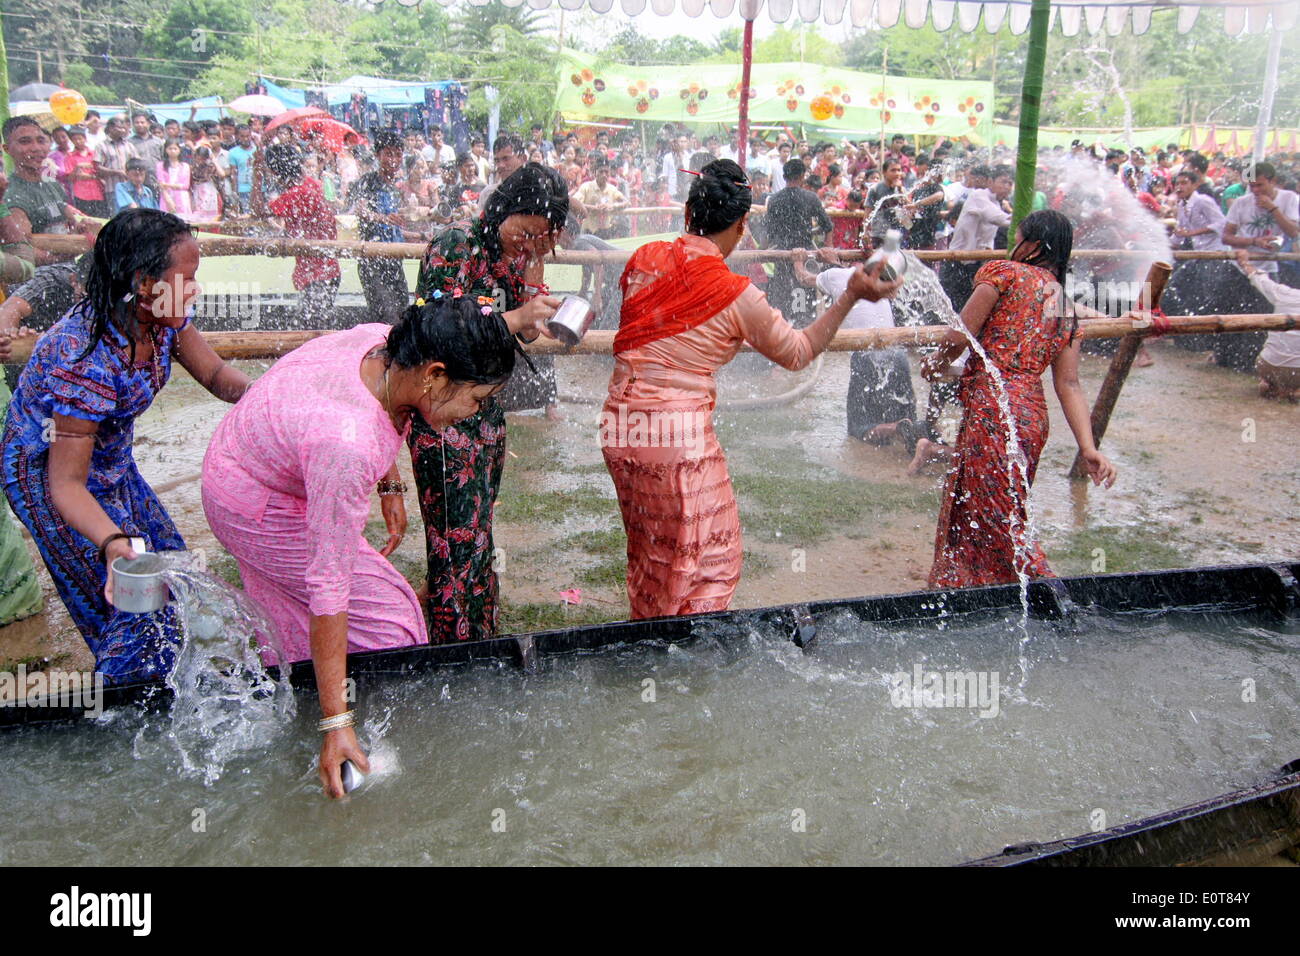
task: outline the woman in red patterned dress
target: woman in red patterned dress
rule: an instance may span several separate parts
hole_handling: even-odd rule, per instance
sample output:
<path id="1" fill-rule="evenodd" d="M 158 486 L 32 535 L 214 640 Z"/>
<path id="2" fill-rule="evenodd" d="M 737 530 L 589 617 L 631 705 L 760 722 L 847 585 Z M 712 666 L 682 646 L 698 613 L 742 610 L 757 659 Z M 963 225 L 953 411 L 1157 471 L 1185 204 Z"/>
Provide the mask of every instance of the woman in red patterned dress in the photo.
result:
<path id="1" fill-rule="evenodd" d="M 1110 487 L 1116 479 L 1116 468 L 1095 447 L 1088 408 L 1078 382 L 1080 340 L 1075 337 L 1077 315 L 1094 313 L 1069 303 L 1062 290 L 1074 238 L 1069 220 L 1057 211 L 1045 210 L 1031 214 L 1019 225 L 1010 261 L 988 261 L 975 275 L 975 290 L 960 316 L 968 332 L 977 339 L 995 370 L 977 353 L 971 356 L 960 381 L 958 395 L 964 411 L 952 468 L 945 486 L 929 583 L 930 588 L 966 587 L 1017 582 L 1019 571 L 1032 578 L 1054 576 L 1038 543 L 1027 536 L 1025 504 L 1048 433 L 1049 419 L 1041 378 L 1050 365 L 1055 390 L 1092 481 Z M 926 378 L 937 379 L 968 346 L 966 337 L 954 332 L 953 339 L 922 363 Z M 998 397 L 1003 388 L 1015 427 L 1011 442 Z"/>

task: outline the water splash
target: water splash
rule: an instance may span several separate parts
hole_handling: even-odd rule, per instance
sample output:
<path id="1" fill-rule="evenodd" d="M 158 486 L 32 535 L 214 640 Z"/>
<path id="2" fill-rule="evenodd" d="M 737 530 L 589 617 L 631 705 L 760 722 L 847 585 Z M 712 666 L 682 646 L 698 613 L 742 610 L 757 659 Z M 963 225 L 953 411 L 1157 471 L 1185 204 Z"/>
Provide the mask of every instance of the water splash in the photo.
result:
<path id="1" fill-rule="evenodd" d="M 1121 257 L 1093 258 L 1075 257 L 1067 284 L 1067 294 L 1075 300 L 1114 316 L 1134 307 L 1142 284 L 1155 261 L 1173 262 L 1166 229 L 1105 166 L 1088 159 L 1065 156 L 1042 160 L 1037 186 L 1046 195 L 1049 207 L 1067 216 L 1074 229 L 1074 250 L 1125 249 L 1131 254 Z"/>
<path id="2" fill-rule="evenodd" d="M 281 667 L 278 680 L 269 674 L 259 652 L 261 647 L 271 648 L 277 661 L 283 660 L 277 651 L 276 630 L 262 610 L 238 589 L 196 566 L 191 552 L 162 552 L 167 569 L 162 573 L 170 588 L 183 630 L 183 643 L 167 682 L 174 695 L 166 740 L 180 760 L 183 774 L 201 777 L 206 786 L 217 782 L 230 760 L 259 753 L 273 744 L 284 733 L 295 710 L 294 696 L 288 681 L 288 666 Z M 144 742 L 137 739 L 137 751 Z"/>
<path id="3" fill-rule="evenodd" d="M 935 273 L 911 253 L 904 253 L 908 259 L 908 270 L 896 300 L 904 314 L 904 324 L 945 324 L 960 332 L 966 339 L 973 355 L 978 356 L 994 384 L 994 393 L 1002 419 L 1006 426 L 1007 475 L 1010 499 L 1021 508 L 1013 508 L 1008 517 L 1008 532 L 1013 545 L 1013 567 L 1019 583 L 1021 606 L 1018 664 L 1020 675 L 1015 691 L 1022 702 L 1030 668 L 1028 649 L 1030 639 L 1028 586 L 1030 579 L 1026 570 L 1031 562 L 1030 543 L 1038 539 L 1029 498 L 1029 466 L 1020 441 L 1004 378 L 977 338 L 973 337 L 952 306 Z M 1020 517 L 1023 508 L 1024 522 Z"/>

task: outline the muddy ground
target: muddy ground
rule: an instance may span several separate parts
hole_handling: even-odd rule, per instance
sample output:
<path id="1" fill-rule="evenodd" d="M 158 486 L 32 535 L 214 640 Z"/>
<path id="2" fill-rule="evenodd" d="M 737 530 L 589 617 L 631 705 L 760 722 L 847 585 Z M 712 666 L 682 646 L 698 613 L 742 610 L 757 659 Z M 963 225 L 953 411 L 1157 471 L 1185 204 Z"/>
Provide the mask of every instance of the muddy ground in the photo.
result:
<path id="1" fill-rule="evenodd" d="M 1188 352 L 1164 340 L 1151 346 L 1157 365 L 1132 372 L 1102 446 L 1121 471 L 1116 487 L 1102 491 L 1064 477 L 1076 448 L 1047 382 L 1053 428 L 1032 495 L 1033 517 L 1053 568 L 1063 576 L 1300 557 L 1298 407 L 1260 399 L 1252 377 L 1208 366 L 1203 353 Z M 943 467 L 909 478 L 902 447 L 872 447 L 846 436 L 843 424 L 849 356 L 828 354 L 809 393 L 792 405 L 741 411 L 721 408 L 716 419 L 738 494 L 745 534 L 745 571 L 734 606 L 750 607 L 806 600 L 896 593 L 923 588 L 931 560 Z M 503 550 L 501 630 L 508 632 L 624 618 L 628 608 L 623 586 L 625 542 L 611 484 L 596 442 L 597 404 L 564 404 L 567 421 L 552 424 L 536 412 L 510 416 L 507 466 L 496 515 L 496 542 Z M 196 479 L 208 438 L 224 410 L 178 367 L 173 381 L 137 426 L 136 458 L 191 547 L 207 549 L 210 566 L 234 581 L 238 570 L 206 529 Z M 90 667 L 90 656 L 41 567 L 50 634 L 30 626 L 9 629 L 0 645 L 0 664 L 47 659 L 65 667 Z M 594 400 L 602 394 L 611 359 L 571 356 L 557 361 L 562 396 Z M 746 377 L 729 371 L 722 380 L 719 397 L 782 393 L 815 373 L 762 372 Z M 422 573 L 422 534 L 414 496 L 409 495 L 410 530 L 393 560 L 415 584 Z M 1108 360 L 1088 356 L 1081 371 L 1086 394 L 1095 395 Z M 368 533 L 377 544 L 384 536 L 376 501 Z M 581 588 L 582 604 L 566 608 L 557 592 Z M 927 386 L 916 378 L 917 395 L 923 399 Z M 266 363 L 245 363 L 253 373 Z M 401 465 L 411 483 L 409 460 Z"/>

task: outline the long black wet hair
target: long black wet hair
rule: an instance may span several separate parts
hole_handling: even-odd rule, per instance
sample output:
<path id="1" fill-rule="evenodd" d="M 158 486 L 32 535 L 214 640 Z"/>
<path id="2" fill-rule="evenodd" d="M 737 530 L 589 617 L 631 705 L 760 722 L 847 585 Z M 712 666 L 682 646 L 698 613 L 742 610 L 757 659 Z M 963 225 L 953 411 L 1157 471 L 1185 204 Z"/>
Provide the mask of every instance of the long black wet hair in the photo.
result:
<path id="1" fill-rule="evenodd" d="M 569 210 L 569 197 L 567 181 L 557 170 L 538 163 L 528 163 L 509 176 L 490 194 L 482 215 L 484 250 L 490 261 L 499 262 L 504 256 L 499 234 L 500 226 L 513 215 L 545 216 L 553 233 L 558 233 L 565 226 Z"/>
<path id="2" fill-rule="evenodd" d="M 1039 210 L 1025 217 L 1018 226 L 1021 242 L 1038 242 L 1038 247 L 1033 256 L 1018 261 L 1040 267 L 1052 273 L 1059 285 L 1057 316 L 1058 322 L 1068 316 L 1072 340 L 1077 327 L 1077 316 L 1065 293 L 1066 279 L 1073 243 L 1073 227 L 1066 216 L 1056 210 Z"/>
<path id="3" fill-rule="evenodd" d="M 422 305 L 410 305 L 387 337 L 386 351 L 391 361 L 400 368 L 410 369 L 435 361 L 444 364 L 449 380 L 456 384 L 497 385 L 506 382 L 513 371 L 518 344 L 501 313 L 493 311 L 485 315 L 475 297 L 463 296 L 459 298 L 448 297 Z"/>
<path id="4" fill-rule="evenodd" d="M 79 359 L 93 352 L 111 326 L 130 342 L 131 360 L 134 364 L 138 322 L 136 316 L 136 303 L 139 285 L 163 279 L 171 265 L 172 251 L 177 244 L 194 236 L 191 227 L 176 215 L 155 209 L 138 208 L 124 210 L 113 217 L 99 231 L 91 255 L 91 263 L 85 279 L 85 299 L 93 320 L 89 343 Z"/>
<path id="5" fill-rule="evenodd" d="M 1039 210 L 1025 217 L 1018 226 L 1022 242 L 1038 242 L 1038 249 L 1032 257 L 1020 260 L 1027 264 L 1039 266 L 1051 272 L 1064 287 L 1073 244 L 1073 227 L 1066 216 L 1056 210 Z"/>
<path id="6" fill-rule="evenodd" d="M 691 184 L 686 203 L 690 221 L 689 232 L 696 235 L 709 236 L 729 228 L 747 214 L 752 204 L 752 192 L 746 175 L 737 163 L 728 159 L 717 159 L 704 166 Z"/>

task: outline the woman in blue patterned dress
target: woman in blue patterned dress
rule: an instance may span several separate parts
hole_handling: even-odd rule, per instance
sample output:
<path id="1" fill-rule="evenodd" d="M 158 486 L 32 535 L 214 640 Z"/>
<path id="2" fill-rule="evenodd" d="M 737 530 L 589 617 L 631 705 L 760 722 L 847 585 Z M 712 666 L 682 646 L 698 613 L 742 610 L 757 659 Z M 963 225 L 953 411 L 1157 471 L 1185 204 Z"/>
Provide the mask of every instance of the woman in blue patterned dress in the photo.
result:
<path id="1" fill-rule="evenodd" d="M 113 609 L 106 592 L 107 568 L 115 558 L 133 554 L 128 537 L 142 537 L 151 551 L 182 549 L 186 545 L 166 511 L 139 472 L 132 454 L 134 422 L 167 382 L 175 358 L 214 396 L 234 403 L 249 386 L 248 376 L 220 360 L 189 320 L 187 312 L 200 290 L 194 279 L 201 255 L 188 225 L 176 216 L 157 210 L 137 209 L 120 212 L 98 233 L 84 298 L 38 340 L 11 401 L 4 434 L 2 463 L 4 491 L 16 515 L 31 532 L 60 595 L 96 659 L 96 668 L 109 684 L 160 677 L 173 665 L 180 634 L 173 613 L 131 614 Z"/>

